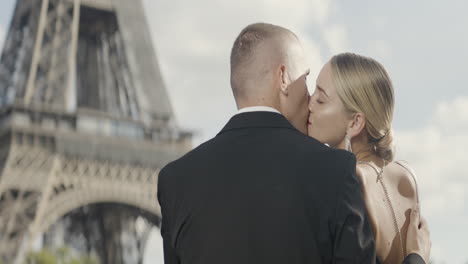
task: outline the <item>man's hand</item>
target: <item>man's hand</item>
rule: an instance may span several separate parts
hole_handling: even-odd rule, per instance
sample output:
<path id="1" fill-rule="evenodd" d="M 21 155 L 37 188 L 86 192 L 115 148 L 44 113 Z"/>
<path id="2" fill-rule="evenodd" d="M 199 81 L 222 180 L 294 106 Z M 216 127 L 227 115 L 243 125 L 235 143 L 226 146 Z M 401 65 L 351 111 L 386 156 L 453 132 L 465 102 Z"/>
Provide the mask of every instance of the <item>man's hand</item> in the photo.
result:
<path id="1" fill-rule="evenodd" d="M 406 250 L 408 255 L 412 253 L 420 255 L 424 259 L 425 263 L 429 263 L 430 252 L 432 244 L 430 240 L 430 234 L 426 220 L 420 216 L 420 214 L 417 208 L 411 209 L 410 222 L 408 229 L 407 236 Z"/>

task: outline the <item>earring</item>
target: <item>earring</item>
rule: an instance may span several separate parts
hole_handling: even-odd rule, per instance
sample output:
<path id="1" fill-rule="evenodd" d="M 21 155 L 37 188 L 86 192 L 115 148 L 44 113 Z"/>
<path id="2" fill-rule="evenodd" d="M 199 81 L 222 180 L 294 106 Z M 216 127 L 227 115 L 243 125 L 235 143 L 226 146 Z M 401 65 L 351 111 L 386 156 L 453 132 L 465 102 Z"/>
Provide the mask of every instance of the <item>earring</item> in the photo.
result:
<path id="1" fill-rule="evenodd" d="M 281 90 L 283 93 L 283 94 L 287 96 L 288 94 L 288 87 L 286 86 L 284 87 L 282 87 Z"/>
<path id="2" fill-rule="evenodd" d="M 350 152 L 352 152 L 351 141 L 351 140 L 350 136 L 346 133 L 345 140 L 345 149 Z"/>

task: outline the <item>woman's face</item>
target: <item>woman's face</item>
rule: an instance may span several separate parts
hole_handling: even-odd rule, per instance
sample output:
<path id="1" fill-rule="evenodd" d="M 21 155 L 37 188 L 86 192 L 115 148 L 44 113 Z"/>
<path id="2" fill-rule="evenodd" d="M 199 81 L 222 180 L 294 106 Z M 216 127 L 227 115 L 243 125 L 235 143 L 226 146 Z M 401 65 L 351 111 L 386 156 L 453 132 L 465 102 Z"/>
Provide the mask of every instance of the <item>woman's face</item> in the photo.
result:
<path id="1" fill-rule="evenodd" d="M 317 77 L 316 88 L 310 99 L 309 104 L 308 135 L 318 140 L 323 143 L 326 143 L 335 148 L 344 148 L 344 140 L 348 124 L 351 120 L 351 116 L 346 110 L 341 100 L 338 96 L 336 89 L 332 82 L 331 67 L 329 63 L 326 63 Z"/>

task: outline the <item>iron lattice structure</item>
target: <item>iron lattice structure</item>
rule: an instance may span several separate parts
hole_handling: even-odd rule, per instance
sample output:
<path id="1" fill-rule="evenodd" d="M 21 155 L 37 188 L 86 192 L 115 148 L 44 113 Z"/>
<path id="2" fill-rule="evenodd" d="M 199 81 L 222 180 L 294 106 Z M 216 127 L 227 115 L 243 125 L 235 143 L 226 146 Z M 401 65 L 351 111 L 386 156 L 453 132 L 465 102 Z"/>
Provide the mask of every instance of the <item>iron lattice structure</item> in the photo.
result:
<path id="1" fill-rule="evenodd" d="M 160 73 L 141 2 L 134 0 L 18 0 L 14 12 L 0 61 L 0 258 L 7 263 L 18 262 L 24 252 L 30 248 L 32 241 L 68 212 L 86 205 L 98 203 L 115 203 L 129 205 L 142 210 L 158 219 L 160 212 L 156 199 L 158 169 L 191 149 L 191 134 L 178 129 L 175 123 L 172 108 Z"/>

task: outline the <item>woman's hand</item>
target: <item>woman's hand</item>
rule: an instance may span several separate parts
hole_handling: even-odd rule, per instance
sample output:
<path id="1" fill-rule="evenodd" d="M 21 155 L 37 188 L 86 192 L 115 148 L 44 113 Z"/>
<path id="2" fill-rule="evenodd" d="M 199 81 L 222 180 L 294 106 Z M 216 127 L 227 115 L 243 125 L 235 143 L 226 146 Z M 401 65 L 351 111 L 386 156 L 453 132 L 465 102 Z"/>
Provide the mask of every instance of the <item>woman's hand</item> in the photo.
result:
<path id="1" fill-rule="evenodd" d="M 420 216 L 420 212 L 417 208 L 411 209 L 410 222 L 407 233 L 407 237 L 406 250 L 408 255 L 414 253 L 420 256 L 424 259 L 425 263 L 429 263 L 430 252 L 432 244 L 430 240 L 430 232 L 428 227 L 427 222 L 424 218 Z"/>

